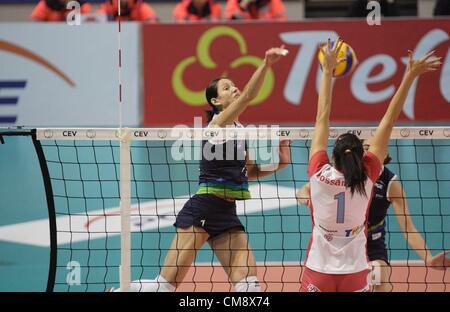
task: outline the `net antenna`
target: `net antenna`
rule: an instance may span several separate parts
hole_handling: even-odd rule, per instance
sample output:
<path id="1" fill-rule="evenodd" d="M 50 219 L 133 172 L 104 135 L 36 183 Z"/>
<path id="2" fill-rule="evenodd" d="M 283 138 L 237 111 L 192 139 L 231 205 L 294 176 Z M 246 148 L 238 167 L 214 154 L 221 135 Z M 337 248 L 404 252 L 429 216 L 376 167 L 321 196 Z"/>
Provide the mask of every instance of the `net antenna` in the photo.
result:
<path id="1" fill-rule="evenodd" d="M 131 133 L 129 129 L 123 128 L 123 116 L 122 112 L 123 108 L 122 97 L 122 79 L 121 75 L 122 63 L 121 32 L 121 0 L 118 0 L 118 55 L 119 57 L 118 70 L 119 99 L 118 103 L 119 125 L 119 130 L 118 134 L 120 141 L 120 201 L 121 223 L 121 263 L 119 269 L 121 291 L 126 292 L 130 290 L 131 275 L 131 271 L 130 267 L 131 263 L 131 242 L 130 225 L 131 199 L 131 177 L 130 173 L 131 169 L 130 148 L 131 140 Z"/>

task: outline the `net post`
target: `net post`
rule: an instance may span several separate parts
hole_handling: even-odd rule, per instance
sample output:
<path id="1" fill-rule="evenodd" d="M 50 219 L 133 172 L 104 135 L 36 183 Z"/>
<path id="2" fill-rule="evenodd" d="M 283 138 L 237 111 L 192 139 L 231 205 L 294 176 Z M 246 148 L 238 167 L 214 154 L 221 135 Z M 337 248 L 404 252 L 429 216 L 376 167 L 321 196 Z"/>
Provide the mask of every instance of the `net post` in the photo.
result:
<path id="1" fill-rule="evenodd" d="M 131 130 L 127 128 L 119 128 L 120 150 L 120 200 L 121 222 L 121 263 L 119 268 L 120 280 L 120 285 L 121 291 L 126 292 L 130 290 L 131 274 L 131 242 L 130 223 L 131 201 L 131 158 L 130 154 L 131 150 Z"/>

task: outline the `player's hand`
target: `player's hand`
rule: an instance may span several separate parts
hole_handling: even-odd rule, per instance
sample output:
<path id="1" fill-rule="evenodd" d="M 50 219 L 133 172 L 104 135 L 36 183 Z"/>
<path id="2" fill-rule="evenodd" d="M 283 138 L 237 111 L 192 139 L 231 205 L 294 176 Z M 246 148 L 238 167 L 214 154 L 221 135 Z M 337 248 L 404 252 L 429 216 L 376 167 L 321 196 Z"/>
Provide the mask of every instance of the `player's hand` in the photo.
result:
<path id="1" fill-rule="evenodd" d="M 282 47 L 272 48 L 266 51 L 265 56 L 265 60 L 266 64 L 270 66 L 271 65 L 278 61 L 282 56 L 286 56 L 289 52 L 288 50 L 284 48 L 284 45 L 280 46 Z"/>
<path id="2" fill-rule="evenodd" d="M 339 36 L 334 44 L 333 48 L 331 48 L 331 44 L 330 37 L 327 42 L 327 43 L 321 46 L 320 48 L 324 56 L 323 58 L 322 65 L 323 72 L 327 74 L 331 74 L 333 73 L 335 68 L 341 63 L 345 61 L 345 58 L 339 58 L 338 60 L 338 55 L 341 48 L 344 42 L 343 41 Z"/>
<path id="3" fill-rule="evenodd" d="M 434 256 L 430 259 L 427 259 L 426 264 L 427 266 L 437 270 L 446 270 L 450 265 L 450 258 L 446 256 L 449 255 L 450 251 L 444 251 Z"/>
<path id="4" fill-rule="evenodd" d="M 411 76 L 411 77 L 415 78 L 420 75 L 429 72 L 436 71 L 442 63 L 441 61 L 442 57 L 436 57 L 434 53 L 436 51 L 432 51 L 420 59 L 416 61 L 413 57 L 413 53 L 409 49 L 408 54 L 408 64 L 406 74 Z"/>
<path id="5" fill-rule="evenodd" d="M 291 140 L 282 140 L 280 141 L 279 152 L 279 159 L 280 169 L 285 167 L 289 164 L 291 163 L 291 153 L 290 146 L 292 142 Z"/>
<path id="6" fill-rule="evenodd" d="M 296 198 L 298 202 L 299 203 L 309 208 L 310 204 L 310 196 L 309 192 L 308 192 L 302 188 L 298 190 L 296 194 Z"/>

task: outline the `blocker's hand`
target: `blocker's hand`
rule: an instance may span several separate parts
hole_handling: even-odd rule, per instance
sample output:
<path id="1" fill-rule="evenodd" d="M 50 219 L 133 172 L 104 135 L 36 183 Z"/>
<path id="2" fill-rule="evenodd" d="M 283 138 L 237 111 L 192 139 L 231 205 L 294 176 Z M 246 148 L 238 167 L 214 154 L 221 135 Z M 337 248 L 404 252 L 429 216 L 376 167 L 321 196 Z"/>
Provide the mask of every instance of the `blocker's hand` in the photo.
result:
<path id="1" fill-rule="evenodd" d="M 324 56 L 323 59 L 322 64 L 322 68 L 324 72 L 324 73 L 331 74 L 335 71 L 334 70 L 338 65 L 346 60 L 345 58 L 339 58 L 338 60 L 338 55 L 341 48 L 344 42 L 343 41 L 339 36 L 334 44 L 333 48 L 331 48 L 331 43 L 330 38 L 328 39 L 327 44 L 321 46 L 320 48 Z"/>
<path id="2" fill-rule="evenodd" d="M 413 53 L 409 49 L 408 54 L 408 60 L 409 58 L 406 74 L 412 76 L 412 78 L 416 78 L 418 76 L 427 72 L 436 71 L 442 63 L 441 61 L 442 57 L 436 57 L 434 53 L 436 51 L 432 51 L 420 59 L 416 61 L 413 57 Z"/>

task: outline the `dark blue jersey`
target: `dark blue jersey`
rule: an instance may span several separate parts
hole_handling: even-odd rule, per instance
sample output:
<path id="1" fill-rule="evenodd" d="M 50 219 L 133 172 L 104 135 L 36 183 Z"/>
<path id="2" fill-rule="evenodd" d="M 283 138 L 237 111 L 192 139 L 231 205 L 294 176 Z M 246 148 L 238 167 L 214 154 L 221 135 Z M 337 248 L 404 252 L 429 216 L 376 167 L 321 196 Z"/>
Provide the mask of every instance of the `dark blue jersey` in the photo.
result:
<path id="1" fill-rule="evenodd" d="M 391 203 L 388 198 L 388 194 L 387 194 L 390 182 L 397 176 L 392 172 L 385 166 L 379 178 L 374 185 L 373 196 L 369 210 L 368 225 L 368 240 L 374 240 L 385 236 L 385 231 L 387 211 Z"/>
<path id="2" fill-rule="evenodd" d="M 240 199 L 246 199 L 250 198 L 250 194 L 248 190 L 248 181 L 246 165 L 246 160 L 247 146 L 245 140 L 231 140 L 224 142 L 214 142 L 214 140 L 204 140 L 202 144 L 202 157 L 200 163 L 199 188 L 196 194 L 212 194 L 223 198 Z"/>

